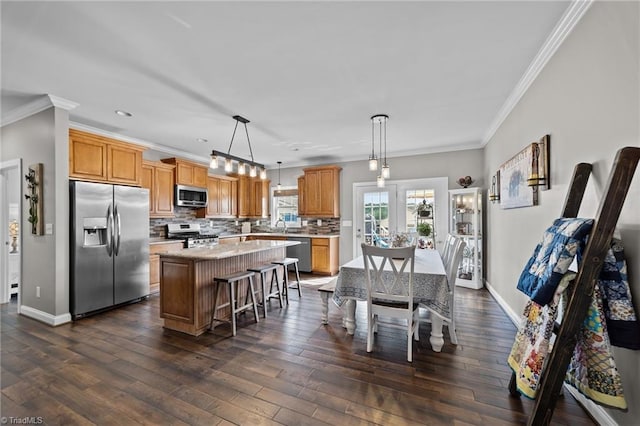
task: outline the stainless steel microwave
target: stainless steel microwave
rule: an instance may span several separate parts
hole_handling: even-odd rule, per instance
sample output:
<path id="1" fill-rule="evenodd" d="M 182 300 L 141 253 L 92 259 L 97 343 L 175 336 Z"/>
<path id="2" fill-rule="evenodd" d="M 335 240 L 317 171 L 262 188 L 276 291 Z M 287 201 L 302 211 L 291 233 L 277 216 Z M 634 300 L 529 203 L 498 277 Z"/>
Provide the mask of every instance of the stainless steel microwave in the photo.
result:
<path id="1" fill-rule="evenodd" d="M 175 185 L 175 203 L 177 206 L 194 207 L 206 207 L 208 198 L 207 189 L 182 185 Z"/>

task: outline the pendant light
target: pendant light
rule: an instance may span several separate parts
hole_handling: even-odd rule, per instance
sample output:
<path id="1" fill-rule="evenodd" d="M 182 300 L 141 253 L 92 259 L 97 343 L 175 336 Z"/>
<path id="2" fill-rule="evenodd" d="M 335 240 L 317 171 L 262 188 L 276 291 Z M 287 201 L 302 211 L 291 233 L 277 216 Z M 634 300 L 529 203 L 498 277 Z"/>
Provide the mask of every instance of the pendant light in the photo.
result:
<path id="1" fill-rule="evenodd" d="M 221 157 L 225 159 L 225 172 L 229 173 L 233 171 L 233 163 L 234 161 L 238 163 L 238 175 L 245 175 L 247 172 L 246 168 L 249 167 L 249 175 L 255 178 L 258 174 L 258 167 L 260 170 L 260 179 L 264 180 L 267 178 L 265 166 L 256 162 L 255 162 L 249 137 L 247 125 L 250 121 L 242 116 L 236 115 L 232 117 L 236 122 L 229 147 L 229 148 L 226 154 L 212 149 L 210 156 L 210 168 L 214 169 L 218 167 L 218 157 Z M 239 122 L 244 124 L 244 126 L 251 159 L 247 160 L 237 156 L 230 154 Z"/>
<path id="2" fill-rule="evenodd" d="M 282 187 L 280 179 L 280 171 L 282 162 L 281 161 L 277 161 L 278 167 L 278 177 L 277 190 L 280 191 Z"/>
<path id="3" fill-rule="evenodd" d="M 390 168 L 387 162 L 387 145 L 386 128 L 386 124 L 388 119 L 388 115 L 384 120 L 384 128 L 380 131 L 384 130 L 384 158 L 382 167 L 381 171 L 381 175 L 386 179 L 390 178 Z"/>
<path id="4" fill-rule="evenodd" d="M 375 125 L 378 124 L 378 134 L 380 166 L 381 166 L 376 180 L 378 187 L 385 187 L 385 179 L 390 178 L 390 168 L 387 162 L 386 153 L 386 124 L 389 118 L 389 116 L 385 114 L 377 114 L 372 116 L 371 115 L 372 127 L 372 155 L 370 156 L 369 165 L 370 170 L 378 170 L 378 162 L 377 158 L 374 165 L 373 160 L 375 156 L 374 148 L 375 144 Z M 384 138 L 384 158 L 383 155 L 383 150 L 382 146 Z"/>
<path id="5" fill-rule="evenodd" d="M 372 128 L 371 149 L 371 154 L 369 157 L 369 170 L 372 171 L 376 171 L 378 167 L 378 161 L 376 156 L 375 155 L 375 150 L 374 146 L 375 138 L 374 136 L 375 132 L 375 124 L 372 116 Z"/>

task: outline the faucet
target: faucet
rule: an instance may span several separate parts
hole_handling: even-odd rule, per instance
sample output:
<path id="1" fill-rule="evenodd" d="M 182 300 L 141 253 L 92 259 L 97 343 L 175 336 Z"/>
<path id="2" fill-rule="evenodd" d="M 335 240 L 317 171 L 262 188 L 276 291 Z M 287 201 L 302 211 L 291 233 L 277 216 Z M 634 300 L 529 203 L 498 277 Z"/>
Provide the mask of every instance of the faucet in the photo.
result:
<path id="1" fill-rule="evenodd" d="M 283 219 L 279 219 L 275 222 L 274 227 L 277 229 L 281 227 L 282 227 L 283 229 L 283 233 L 286 233 L 287 231 L 287 227 L 285 222 Z M 280 225 L 281 223 L 281 226 Z"/>

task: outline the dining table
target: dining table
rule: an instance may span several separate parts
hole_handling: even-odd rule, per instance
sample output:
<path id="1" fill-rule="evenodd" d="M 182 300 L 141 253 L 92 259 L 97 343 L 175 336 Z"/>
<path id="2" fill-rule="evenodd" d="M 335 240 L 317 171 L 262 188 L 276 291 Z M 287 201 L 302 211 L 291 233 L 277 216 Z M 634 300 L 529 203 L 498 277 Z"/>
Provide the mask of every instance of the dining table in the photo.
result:
<path id="1" fill-rule="evenodd" d="M 431 328 L 430 341 L 433 351 L 440 352 L 444 343 L 442 328 L 444 320 L 450 319 L 449 294 L 449 287 L 442 258 L 437 250 L 416 248 L 413 281 L 414 302 L 428 305 L 433 311 L 434 315 L 431 315 Z M 357 301 L 367 301 L 367 287 L 363 256 L 358 256 L 340 267 L 332 299 L 336 305 L 342 309 L 343 315 L 343 325 L 346 329 L 348 334 L 354 334 L 356 326 L 355 318 Z M 385 268 L 391 272 L 391 266 L 387 264 Z"/>

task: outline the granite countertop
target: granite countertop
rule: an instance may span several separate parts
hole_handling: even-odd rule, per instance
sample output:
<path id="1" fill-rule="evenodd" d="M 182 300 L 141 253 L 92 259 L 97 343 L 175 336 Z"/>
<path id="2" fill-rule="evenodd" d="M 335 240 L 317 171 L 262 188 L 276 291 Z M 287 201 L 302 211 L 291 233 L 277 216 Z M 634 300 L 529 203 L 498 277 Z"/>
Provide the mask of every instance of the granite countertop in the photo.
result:
<path id="1" fill-rule="evenodd" d="M 297 237 L 320 238 L 339 238 L 339 234 L 314 234 L 302 233 L 290 232 L 286 233 L 278 232 L 255 232 L 251 233 L 245 233 L 233 234 L 219 235 L 219 238 L 223 239 L 224 238 L 242 237 L 251 236 L 267 236 L 290 237 Z"/>
<path id="2" fill-rule="evenodd" d="M 299 242 L 293 241 L 280 241 L 258 240 L 250 241 L 217 245 L 210 248 L 194 248 L 182 249 L 178 251 L 171 251 L 164 253 L 160 253 L 160 257 L 174 257 L 201 260 L 214 260 L 223 259 L 246 254 L 268 250 L 275 248 L 281 248 L 300 244 Z"/>

